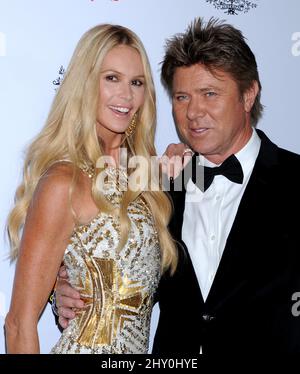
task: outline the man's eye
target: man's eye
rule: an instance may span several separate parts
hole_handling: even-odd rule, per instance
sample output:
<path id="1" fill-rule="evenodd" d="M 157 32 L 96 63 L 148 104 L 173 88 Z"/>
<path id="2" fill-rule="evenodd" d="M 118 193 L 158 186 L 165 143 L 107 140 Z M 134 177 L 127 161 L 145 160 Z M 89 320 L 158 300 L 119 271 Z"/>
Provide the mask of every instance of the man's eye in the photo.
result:
<path id="1" fill-rule="evenodd" d="M 188 98 L 187 97 L 186 95 L 177 95 L 179 96 L 175 96 L 175 99 L 178 101 L 182 101 Z"/>
<path id="2" fill-rule="evenodd" d="M 133 86 L 138 86 L 139 87 L 143 85 L 144 83 L 140 80 L 133 80 L 132 83 Z"/>
<path id="3" fill-rule="evenodd" d="M 217 93 L 213 91 L 209 91 L 205 93 L 205 96 L 210 97 L 217 95 L 215 94 Z"/>
<path id="4" fill-rule="evenodd" d="M 109 75 L 105 77 L 107 81 L 113 81 L 113 82 L 117 81 L 117 77 L 114 75 Z"/>

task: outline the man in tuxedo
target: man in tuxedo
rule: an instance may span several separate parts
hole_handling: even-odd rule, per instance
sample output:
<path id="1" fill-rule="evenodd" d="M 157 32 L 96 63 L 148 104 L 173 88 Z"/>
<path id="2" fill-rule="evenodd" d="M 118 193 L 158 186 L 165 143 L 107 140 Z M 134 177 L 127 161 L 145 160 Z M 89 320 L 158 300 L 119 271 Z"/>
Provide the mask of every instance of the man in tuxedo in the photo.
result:
<path id="1" fill-rule="evenodd" d="M 179 263 L 175 276 L 164 275 L 160 283 L 159 295 L 160 305 L 160 317 L 153 348 L 154 353 L 229 353 L 300 352 L 300 318 L 292 315 L 293 294 L 300 290 L 300 241 L 297 222 L 300 206 L 299 190 L 300 156 L 279 148 L 269 140 L 263 132 L 255 129 L 263 110 L 260 100 L 261 87 L 255 57 L 240 31 L 230 25 L 213 20 L 205 24 L 197 18 L 184 34 L 177 35 L 168 41 L 162 68 L 162 80 L 172 100 L 174 118 L 181 137 L 200 157 L 194 161 L 193 174 L 182 190 L 172 192 L 175 212 L 169 228 L 179 244 Z M 201 169 L 197 179 L 195 167 Z"/>
<path id="2" fill-rule="evenodd" d="M 177 270 L 173 276 L 167 273 L 162 276 L 158 293 L 160 315 L 152 352 L 160 354 L 185 353 L 190 354 L 290 352 L 300 352 L 300 317 L 292 315 L 293 295 L 300 291 L 300 238 L 297 232 L 299 225 L 296 219 L 300 211 L 300 156 L 278 147 L 270 141 L 263 132 L 255 129 L 263 109 L 260 100 L 261 85 L 255 58 L 241 32 L 232 26 L 212 19 L 206 25 L 202 19 L 196 19 L 183 34 L 176 35 L 168 41 L 162 68 L 162 81 L 171 98 L 175 123 L 182 139 L 195 153 L 191 162 L 173 182 L 171 194 L 174 204 L 174 214 L 169 227 L 178 244 L 179 260 Z M 65 283 L 58 292 L 61 320 L 70 316 L 70 294 Z"/>

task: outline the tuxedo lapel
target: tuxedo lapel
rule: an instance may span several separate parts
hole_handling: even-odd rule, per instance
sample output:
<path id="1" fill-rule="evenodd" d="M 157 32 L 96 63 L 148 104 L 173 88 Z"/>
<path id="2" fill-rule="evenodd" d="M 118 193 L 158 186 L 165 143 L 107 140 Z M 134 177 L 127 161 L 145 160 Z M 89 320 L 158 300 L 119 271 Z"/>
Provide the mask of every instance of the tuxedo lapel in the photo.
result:
<path id="1" fill-rule="evenodd" d="M 170 223 L 170 229 L 173 235 L 176 240 L 182 241 L 182 233 L 183 219 L 185 207 L 186 189 L 186 185 L 193 173 L 195 173 L 197 159 L 195 153 L 191 160 L 182 171 L 177 178 L 170 183 L 170 195 L 173 202 L 174 213 L 172 219 Z"/>
<path id="2" fill-rule="evenodd" d="M 181 241 L 182 239 L 182 231 L 183 217 L 185 206 L 185 194 L 186 196 L 185 190 L 181 191 L 174 191 L 170 194 L 172 199 L 173 205 L 174 210 L 172 219 L 170 223 L 170 229 L 172 232 L 173 236 L 176 240 Z"/>
<path id="3" fill-rule="evenodd" d="M 178 256 L 179 260 L 178 267 L 176 272 L 179 277 L 180 281 L 180 286 L 182 289 L 189 290 L 189 293 L 195 297 L 197 301 L 201 306 L 204 302 L 204 301 L 194 268 L 193 264 L 191 260 L 189 252 L 185 244 L 182 239 L 182 230 L 185 205 L 186 192 L 184 180 L 184 176 L 181 175 L 177 178 L 182 182 L 181 191 L 174 191 L 174 183 L 171 183 L 170 189 L 171 189 L 170 195 L 173 203 L 174 212 L 169 227 L 171 233 L 173 237 L 179 244 L 177 247 L 178 249 Z"/>
<path id="4" fill-rule="evenodd" d="M 221 259 L 216 275 L 206 302 L 210 306 L 217 306 L 224 301 L 222 295 L 227 296 L 239 291 L 244 285 L 247 280 L 247 276 L 249 269 L 249 259 L 254 256 L 253 251 L 252 243 L 249 237 L 251 234 L 251 228 L 264 226 L 263 215 L 257 213 L 269 210 L 268 206 L 269 196 L 268 186 L 274 173 L 274 168 L 277 163 L 277 146 L 272 143 L 261 131 L 256 130 L 261 139 L 261 148 L 252 173 L 242 198 Z"/>

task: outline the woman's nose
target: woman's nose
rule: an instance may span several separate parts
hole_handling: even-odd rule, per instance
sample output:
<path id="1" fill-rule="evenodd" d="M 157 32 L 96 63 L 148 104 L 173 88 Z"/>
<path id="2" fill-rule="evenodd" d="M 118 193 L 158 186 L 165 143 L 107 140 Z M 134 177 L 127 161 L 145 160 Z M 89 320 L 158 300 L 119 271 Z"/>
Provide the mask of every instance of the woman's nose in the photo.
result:
<path id="1" fill-rule="evenodd" d="M 121 84 L 120 91 L 120 96 L 126 100 L 128 101 L 132 100 L 133 96 L 132 87 L 130 83 L 125 82 Z"/>

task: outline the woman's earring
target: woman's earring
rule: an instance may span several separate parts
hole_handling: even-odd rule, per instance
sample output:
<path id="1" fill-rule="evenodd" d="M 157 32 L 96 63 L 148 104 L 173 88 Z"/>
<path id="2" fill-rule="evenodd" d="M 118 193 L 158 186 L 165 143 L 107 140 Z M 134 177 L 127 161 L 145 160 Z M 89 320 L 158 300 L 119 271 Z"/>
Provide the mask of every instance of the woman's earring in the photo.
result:
<path id="1" fill-rule="evenodd" d="M 126 136 L 128 137 L 132 135 L 135 131 L 135 130 L 137 123 L 137 111 L 133 116 L 131 121 L 126 131 L 125 132 Z"/>

